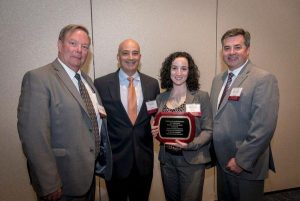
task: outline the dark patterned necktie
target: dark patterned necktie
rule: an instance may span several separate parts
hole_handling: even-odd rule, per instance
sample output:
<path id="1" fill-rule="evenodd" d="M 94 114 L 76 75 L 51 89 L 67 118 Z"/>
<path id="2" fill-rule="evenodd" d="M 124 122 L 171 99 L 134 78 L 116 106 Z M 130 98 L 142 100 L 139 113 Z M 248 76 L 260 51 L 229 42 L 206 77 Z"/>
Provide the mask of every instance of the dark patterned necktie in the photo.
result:
<path id="1" fill-rule="evenodd" d="M 96 151 L 95 149 L 96 157 L 100 151 L 100 141 L 99 130 L 96 113 L 95 112 L 94 107 L 91 100 L 87 90 L 84 84 L 81 79 L 80 75 L 77 72 L 75 76 L 75 77 L 78 81 L 79 86 L 79 90 L 82 98 L 86 105 L 89 116 L 92 122 L 93 129 L 93 133 L 95 138 L 95 145 Z"/>
<path id="2" fill-rule="evenodd" d="M 231 71 L 228 75 L 228 78 L 222 94 L 219 104 L 218 108 L 219 108 L 224 98 L 225 97 L 228 90 L 232 81 L 232 79 L 234 75 Z"/>

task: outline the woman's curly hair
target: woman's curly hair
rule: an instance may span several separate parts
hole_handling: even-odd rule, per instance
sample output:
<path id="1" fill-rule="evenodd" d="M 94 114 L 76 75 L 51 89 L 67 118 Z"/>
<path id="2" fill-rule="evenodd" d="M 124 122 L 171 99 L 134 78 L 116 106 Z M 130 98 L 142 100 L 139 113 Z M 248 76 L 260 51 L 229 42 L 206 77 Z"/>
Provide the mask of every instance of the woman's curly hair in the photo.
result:
<path id="1" fill-rule="evenodd" d="M 199 84 L 199 80 L 200 74 L 198 68 L 190 54 L 186 52 L 174 52 L 168 56 L 162 64 L 162 66 L 160 70 L 160 74 L 161 88 L 164 89 L 171 90 L 173 87 L 173 82 L 172 82 L 170 74 L 172 62 L 177 58 L 179 57 L 183 57 L 187 59 L 188 63 L 188 67 L 189 71 L 188 76 L 186 81 L 188 90 L 190 91 L 194 91 L 199 89 L 200 85 Z"/>

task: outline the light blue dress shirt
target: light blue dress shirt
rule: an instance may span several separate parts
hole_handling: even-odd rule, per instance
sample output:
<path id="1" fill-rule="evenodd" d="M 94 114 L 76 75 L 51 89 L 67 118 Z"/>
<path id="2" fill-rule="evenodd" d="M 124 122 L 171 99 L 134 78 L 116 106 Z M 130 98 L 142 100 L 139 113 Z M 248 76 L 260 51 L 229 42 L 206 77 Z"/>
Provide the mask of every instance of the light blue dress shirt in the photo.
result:
<path id="1" fill-rule="evenodd" d="M 127 113 L 128 113 L 128 90 L 129 80 L 126 78 L 130 77 L 121 69 L 119 71 L 120 93 L 121 101 Z M 134 79 L 134 81 L 133 81 L 135 89 L 137 100 L 137 116 L 141 108 L 143 101 L 143 95 L 142 90 L 140 77 L 138 72 L 137 72 L 132 76 Z"/>

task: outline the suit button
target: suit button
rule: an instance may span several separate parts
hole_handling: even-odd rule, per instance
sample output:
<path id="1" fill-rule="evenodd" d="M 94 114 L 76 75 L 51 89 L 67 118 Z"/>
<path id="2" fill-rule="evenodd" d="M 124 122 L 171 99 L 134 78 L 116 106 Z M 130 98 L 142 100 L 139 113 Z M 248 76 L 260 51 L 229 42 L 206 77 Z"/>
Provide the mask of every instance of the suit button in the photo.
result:
<path id="1" fill-rule="evenodd" d="M 89 131 L 92 132 L 93 132 L 92 128 L 90 128 Z"/>
<path id="2" fill-rule="evenodd" d="M 94 149 L 92 148 L 90 148 L 90 152 L 94 152 Z"/>

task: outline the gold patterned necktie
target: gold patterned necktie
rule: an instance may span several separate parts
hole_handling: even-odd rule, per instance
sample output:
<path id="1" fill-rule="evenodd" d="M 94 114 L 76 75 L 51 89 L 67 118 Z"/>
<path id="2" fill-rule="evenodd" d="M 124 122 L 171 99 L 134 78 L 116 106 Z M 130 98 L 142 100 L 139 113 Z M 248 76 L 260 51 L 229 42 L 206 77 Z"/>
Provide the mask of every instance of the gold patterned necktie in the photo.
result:
<path id="1" fill-rule="evenodd" d="M 218 108 L 219 108 L 224 98 L 225 97 L 228 90 L 232 81 L 232 79 L 234 75 L 231 71 L 228 75 L 228 78 L 222 94 L 219 104 Z"/>
<path id="2" fill-rule="evenodd" d="M 79 90 L 82 98 L 86 105 L 87 110 L 90 118 L 92 122 L 92 128 L 95 139 L 95 151 L 96 157 L 100 151 L 100 141 L 99 130 L 96 113 L 95 112 L 94 107 L 91 100 L 87 90 L 83 82 L 82 82 L 80 74 L 76 73 L 75 77 L 78 81 L 79 86 Z"/>
<path id="3" fill-rule="evenodd" d="M 128 91 L 128 114 L 131 121 L 134 126 L 137 116 L 137 101 L 135 89 L 133 82 L 134 78 L 132 77 L 128 77 L 127 79 L 129 80 Z"/>

